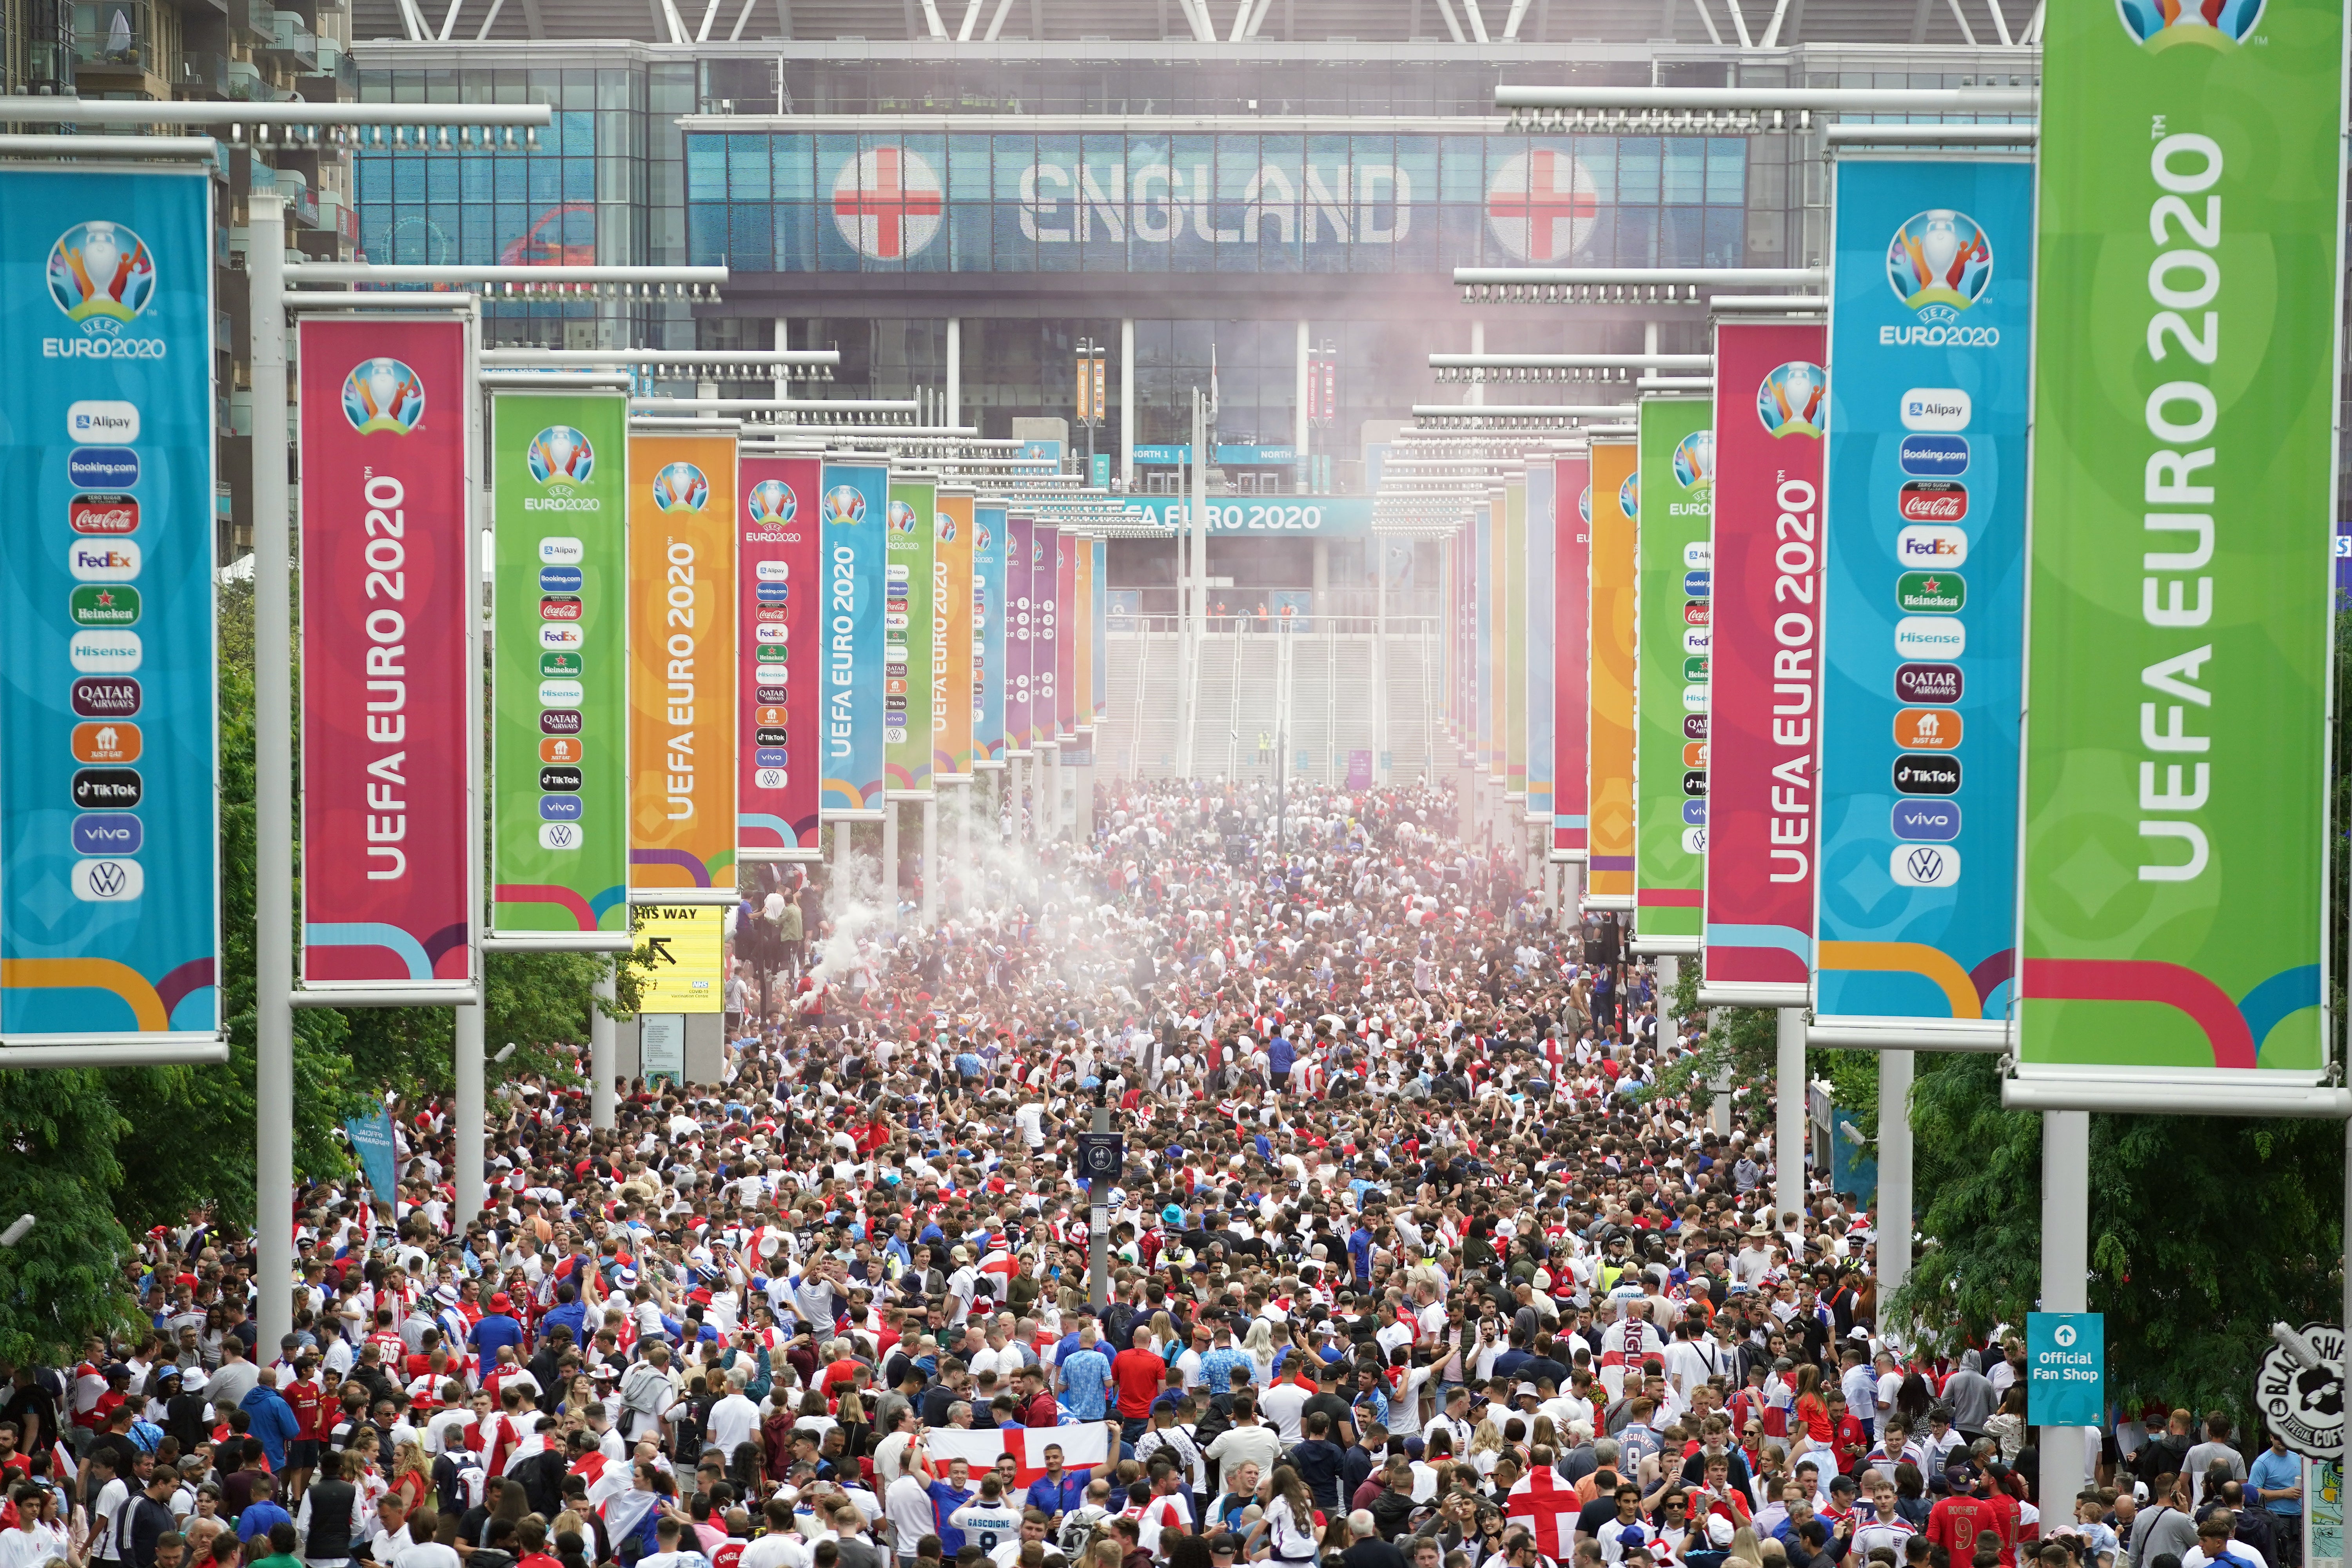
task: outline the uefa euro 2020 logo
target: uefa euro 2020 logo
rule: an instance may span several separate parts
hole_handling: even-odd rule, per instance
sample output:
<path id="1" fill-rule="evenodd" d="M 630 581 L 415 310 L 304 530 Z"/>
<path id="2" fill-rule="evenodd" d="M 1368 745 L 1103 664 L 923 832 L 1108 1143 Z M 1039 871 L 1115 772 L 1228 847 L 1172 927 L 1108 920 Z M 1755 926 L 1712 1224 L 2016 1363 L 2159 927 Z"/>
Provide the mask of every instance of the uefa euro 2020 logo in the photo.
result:
<path id="1" fill-rule="evenodd" d="M 577 485 L 587 482 L 594 468 L 594 455 L 592 444 L 581 432 L 570 426 L 553 426 L 541 430 L 531 441 L 526 455 L 528 469 L 535 480 L 543 485 L 556 483 Z"/>
<path id="2" fill-rule="evenodd" d="M 1680 439 L 1673 452 L 1672 468 L 1676 483 L 1686 490 L 1711 486 L 1715 461 L 1714 432 L 1709 428 L 1691 432 Z"/>
<path id="3" fill-rule="evenodd" d="M 888 503 L 887 526 L 891 532 L 911 535 L 915 531 L 919 514 L 908 502 L 894 500 Z"/>
<path id="4" fill-rule="evenodd" d="M 866 505 L 863 493 L 855 486 L 844 484 L 835 486 L 826 492 L 824 500 L 824 519 L 827 523 L 847 525 L 860 524 L 866 516 Z"/>
<path id="5" fill-rule="evenodd" d="M 698 468 L 689 462 L 675 461 L 662 467 L 655 475 L 652 487 L 654 499 L 658 509 L 665 511 L 680 510 L 702 510 L 709 501 L 709 489 L 706 477 Z"/>
<path id="6" fill-rule="evenodd" d="M 152 257 L 139 236 L 123 225 L 106 221 L 88 221 L 68 229 L 54 243 L 47 264 L 47 280 L 54 302 L 72 321 L 98 331 L 113 331 L 144 312 L 155 294 L 156 273 Z"/>
<path id="7" fill-rule="evenodd" d="M 957 536 L 957 527 L 954 518 L 944 512 L 935 512 L 934 524 L 935 540 L 944 542 L 952 542 Z"/>
<path id="8" fill-rule="evenodd" d="M 1826 426 L 1826 379 L 1822 368 L 1808 362 L 1789 362 L 1772 369 L 1759 385 L 1757 413 L 1766 431 L 1776 439 L 1794 434 L 1820 438 Z"/>
<path id="9" fill-rule="evenodd" d="M 772 529 L 790 524 L 796 518 L 797 507 L 796 498 L 790 485 L 782 479 L 771 479 L 752 486 L 746 500 L 750 521 L 756 526 Z"/>
<path id="10" fill-rule="evenodd" d="M 1979 300 L 1990 284 L 1994 255 L 1985 233 L 1971 216 L 1950 209 L 1931 209 L 1914 215 L 1893 235 L 1888 250 L 1888 280 L 1895 295 L 1924 321 L 1950 321 Z"/>
<path id="11" fill-rule="evenodd" d="M 1621 485 L 1618 501 L 1621 510 L 1627 519 L 1638 521 L 1640 496 L 1639 471 L 1630 472 Z"/>
<path id="12" fill-rule="evenodd" d="M 1032 556 L 1031 564 L 1033 571 L 1044 564 L 1043 542 L 1033 537 Z"/>
<path id="13" fill-rule="evenodd" d="M 417 427 L 425 410 L 425 395 L 416 373 L 403 362 L 386 356 L 361 362 L 345 378 L 341 406 L 352 426 L 361 434 L 389 433 L 404 436 Z"/>
<path id="14" fill-rule="evenodd" d="M 1589 529 L 1591 523 L 1591 487 L 1588 484 L 1580 492 L 1578 504 L 1580 519 L 1585 527 Z"/>
<path id="15" fill-rule="evenodd" d="M 2232 49 L 2246 39 L 2264 10 L 2265 0 L 2117 0 L 2118 16 L 2132 37 L 2153 53 L 2185 42 L 2221 50 Z"/>
<path id="16" fill-rule="evenodd" d="M 976 527 L 974 545 L 976 552 L 987 552 L 992 546 L 992 531 L 983 525 Z"/>

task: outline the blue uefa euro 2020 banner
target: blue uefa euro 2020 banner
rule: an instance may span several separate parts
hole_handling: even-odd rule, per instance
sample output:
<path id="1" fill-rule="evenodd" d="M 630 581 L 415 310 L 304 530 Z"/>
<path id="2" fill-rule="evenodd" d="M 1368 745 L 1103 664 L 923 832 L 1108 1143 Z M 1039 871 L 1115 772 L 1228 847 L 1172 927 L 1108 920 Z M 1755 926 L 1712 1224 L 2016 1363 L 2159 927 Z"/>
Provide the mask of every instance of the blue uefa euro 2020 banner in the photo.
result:
<path id="1" fill-rule="evenodd" d="M 1885 1035 L 1862 1043 L 2000 1048 L 2012 994 L 2033 222 L 2032 167 L 2023 159 L 1845 159 L 1837 165 L 1827 466 L 1817 1022 Z"/>
<path id="2" fill-rule="evenodd" d="M 884 802 L 883 673 L 885 533 L 888 465 L 877 458 L 825 462 L 821 482 L 823 608 L 821 732 L 823 748 L 821 816 L 836 818 L 849 813 L 881 812 Z"/>
<path id="3" fill-rule="evenodd" d="M 1002 500 L 981 499 L 975 505 L 973 637 L 974 643 L 973 738 L 975 761 L 1002 765 L 1006 747 L 1005 698 L 1007 507 Z"/>
<path id="4" fill-rule="evenodd" d="M 212 217 L 209 180 L 203 173 L 16 169 L 0 174 L 0 208 L 14 216 L 0 231 L 0 387 L 5 385 L 8 432 L 0 464 L 11 504 L 0 554 L 0 1041 L 9 1045 L 207 1042 L 217 1035 L 218 886 L 215 683 Z"/>

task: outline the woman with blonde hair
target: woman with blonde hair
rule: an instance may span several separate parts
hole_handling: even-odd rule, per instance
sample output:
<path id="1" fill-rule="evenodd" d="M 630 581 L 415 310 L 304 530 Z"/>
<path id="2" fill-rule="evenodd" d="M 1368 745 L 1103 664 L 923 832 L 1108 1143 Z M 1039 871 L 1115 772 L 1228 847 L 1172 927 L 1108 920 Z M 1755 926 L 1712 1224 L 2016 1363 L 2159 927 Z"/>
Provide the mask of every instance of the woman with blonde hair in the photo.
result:
<path id="1" fill-rule="evenodd" d="M 1265 1317 L 1255 1318 L 1240 1349 L 1250 1357 L 1253 1367 L 1253 1386 L 1260 1391 L 1271 1386 L 1276 1358 L 1274 1351 L 1271 1324 Z"/>
<path id="2" fill-rule="evenodd" d="M 433 1492 L 430 1470 L 421 1441 L 406 1440 L 399 1443 L 395 1448 L 390 1491 L 403 1505 L 404 1515 L 413 1515 Z"/>
<path id="3" fill-rule="evenodd" d="M 1504 1448 L 1503 1435 L 1489 1414 L 1482 1417 L 1473 1433 L 1465 1460 L 1476 1472 L 1482 1480 L 1491 1478 L 1495 1466 Z"/>

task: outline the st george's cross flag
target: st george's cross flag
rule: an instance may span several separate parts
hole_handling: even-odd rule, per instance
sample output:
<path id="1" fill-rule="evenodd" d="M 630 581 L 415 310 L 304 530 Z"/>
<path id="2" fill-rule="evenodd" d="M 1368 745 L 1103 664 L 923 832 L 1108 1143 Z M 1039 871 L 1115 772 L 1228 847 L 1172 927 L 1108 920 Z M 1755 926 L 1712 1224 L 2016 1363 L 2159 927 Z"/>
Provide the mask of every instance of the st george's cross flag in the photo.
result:
<path id="1" fill-rule="evenodd" d="M 1548 1465 L 1536 1468 L 1516 1483 L 1507 1496 L 1505 1512 L 1509 1521 L 1526 1523 L 1533 1534 L 1538 1553 L 1556 1560 L 1573 1551 L 1576 1521 L 1582 1505 L 1573 1486 L 1561 1481 L 1555 1470 Z"/>
<path id="2" fill-rule="evenodd" d="M 1090 1470 L 1107 1464 L 1109 1457 L 1108 1426 L 1104 1422 L 1076 1422 L 1051 1427 L 1019 1427 L 1003 1430 L 985 1429 L 936 1428 L 922 1433 L 921 1445 L 935 1472 L 944 1478 L 947 1464 L 957 1458 L 966 1460 L 974 1477 L 994 1466 L 1000 1455 L 1011 1453 L 1017 1466 L 1017 1484 L 1024 1489 L 1046 1474 L 1045 1449 L 1058 1445 L 1066 1470 Z"/>

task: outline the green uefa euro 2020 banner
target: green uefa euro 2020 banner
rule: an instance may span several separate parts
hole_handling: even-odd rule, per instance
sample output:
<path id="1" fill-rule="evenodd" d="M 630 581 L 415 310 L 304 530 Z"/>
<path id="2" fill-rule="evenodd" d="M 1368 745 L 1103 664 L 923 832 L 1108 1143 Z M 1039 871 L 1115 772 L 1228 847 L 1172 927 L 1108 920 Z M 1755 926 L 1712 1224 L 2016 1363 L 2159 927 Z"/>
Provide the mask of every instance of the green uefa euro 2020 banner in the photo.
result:
<path id="1" fill-rule="evenodd" d="M 2315 1082 L 2326 1069 L 2326 752 L 2344 96 L 2343 14 L 2339 0 L 2126 0 L 2051 7 L 2042 96 L 2024 822 L 2021 1079 L 2197 1079 L 2217 1090 Z"/>
<path id="2" fill-rule="evenodd" d="M 491 400 L 495 603 L 492 835 L 493 931 L 502 936 L 625 931 L 630 783 L 625 745 L 626 398 L 616 394 L 499 394 Z"/>
<path id="3" fill-rule="evenodd" d="M 1696 953 L 1703 923 L 1702 895 L 1706 845 L 1712 504 L 1716 464 L 1711 397 L 1652 397 L 1640 405 L 1635 794 L 1636 799 L 1635 938 L 1645 944 L 1669 941 L 1669 951 Z"/>

